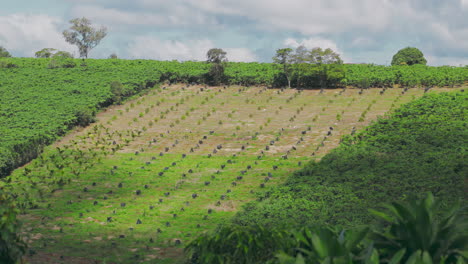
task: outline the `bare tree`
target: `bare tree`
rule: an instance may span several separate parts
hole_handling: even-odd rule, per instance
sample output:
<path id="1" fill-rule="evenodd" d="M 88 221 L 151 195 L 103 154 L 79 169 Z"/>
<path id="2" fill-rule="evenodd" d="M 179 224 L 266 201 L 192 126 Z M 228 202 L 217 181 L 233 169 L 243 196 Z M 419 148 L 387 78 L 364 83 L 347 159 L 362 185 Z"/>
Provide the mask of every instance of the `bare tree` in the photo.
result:
<path id="1" fill-rule="evenodd" d="M 100 42 L 107 34 L 107 30 L 104 26 L 99 29 L 93 28 L 89 19 L 82 17 L 84 18 L 76 18 L 69 21 L 72 25 L 69 30 L 63 31 L 63 35 L 67 42 L 78 47 L 81 58 L 87 58 L 90 50 L 97 46 Z"/>

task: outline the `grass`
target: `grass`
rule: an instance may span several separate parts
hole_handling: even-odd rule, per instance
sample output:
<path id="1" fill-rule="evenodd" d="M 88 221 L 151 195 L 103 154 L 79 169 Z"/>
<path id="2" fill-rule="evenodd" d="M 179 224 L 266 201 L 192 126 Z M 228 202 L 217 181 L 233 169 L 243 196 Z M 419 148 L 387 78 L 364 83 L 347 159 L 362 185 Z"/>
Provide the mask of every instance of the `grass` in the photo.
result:
<path id="1" fill-rule="evenodd" d="M 98 154 L 90 160 L 87 169 L 71 160 L 64 169 L 54 169 L 67 175 L 73 170 L 79 170 L 78 176 L 69 177 L 72 182 L 52 189 L 43 199 L 39 199 L 38 209 L 28 209 L 22 217 L 32 250 L 31 263 L 44 262 L 44 254 L 48 254 L 50 263 L 81 263 L 78 257 L 114 263 L 180 263 L 183 258 L 182 247 L 194 237 L 227 221 L 247 202 L 254 200 L 257 192 L 282 183 L 291 172 L 301 168 L 306 161 L 320 158 L 338 145 L 341 137 L 361 128 L 393 108 L 423 95 L 424 89 L 411 89 L 404 94 L 398 89 L 388 89 L 382 96 L 379 89 L 368 89 L 361 96 L 356 89 L 325 90 L 322 94 L 315 90 L 298 91 L 249 87 L 213 87 L 189 86 L 174 85 L 155 89 L 125 105 L 112 107 L 99 114 L 97 124 L 71 133 L 45 151 L 43 160 L 48 160 L 59 148 L 68 148 Z M 50 162 L 34 162 L 25 167 L 38 175 L 50 169 Z M 11 177 L 19 184 L 27 184 L 24 175 L 25 168 L 19 168 Z M 433 89 L 429 92 L 445 91 L 450 89 Z"/>

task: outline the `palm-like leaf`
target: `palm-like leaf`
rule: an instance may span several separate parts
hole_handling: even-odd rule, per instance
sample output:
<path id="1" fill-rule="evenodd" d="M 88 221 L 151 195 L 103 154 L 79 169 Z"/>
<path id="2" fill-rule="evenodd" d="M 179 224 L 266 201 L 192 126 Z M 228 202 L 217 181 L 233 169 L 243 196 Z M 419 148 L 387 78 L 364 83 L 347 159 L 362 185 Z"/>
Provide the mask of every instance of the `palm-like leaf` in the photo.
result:
<path id="1" fill-rule="evenodd" d="M 428 194 L 426 198 L 420 201 L 414 201 L 407 204 L 395 202 L 387 206 L 392 215 L 381 212 L 371 211 L 374 215 L 379 217 L 389 224 L 389 228 L 384 232 L 375 232 L 373 235 L 377 247 L 382 249 L 387 258 L 396 254 L 402 249 L 406 251 L 401 260 L 413 263 L 419 263 L 428 260 L 428 255 L 433 262 L 456 263 L 462 252 L 467 250 L 468 242 L 468 228 L 466 219 L 461 212 L 459 205 L 457 205 L 440 218 L 436 216 L 439 206 L 438 202 L 434 198 L 432 194 Z"/>

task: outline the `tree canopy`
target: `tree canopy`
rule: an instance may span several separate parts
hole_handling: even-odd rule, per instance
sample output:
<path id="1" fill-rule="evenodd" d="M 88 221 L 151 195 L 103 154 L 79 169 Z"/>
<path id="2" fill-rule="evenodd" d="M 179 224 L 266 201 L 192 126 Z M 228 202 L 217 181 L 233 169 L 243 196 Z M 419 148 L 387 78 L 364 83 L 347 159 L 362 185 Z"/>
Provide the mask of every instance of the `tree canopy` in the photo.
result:
<path id="1" fill-rule="evenodd" d="M 93 28 L 89 19 L 82 17 L 84 18 L 76 18 L 69 21 L 72 25 L 69 30 L 63 31 L 63 36 L 67 42 L 78 47 L 80 55 L 80 57 L 87 58 L 90 50 L 97 46 L 100 42 L 107 34 L 107 30 L 104 26 L 99 29 Z"/>
<path id="2" fill-rule="evenodd" d="M 219 48 L 211 48 L 207 53 L 207 62 L 210 63 L 218 63 L 227 62 L 228 60 L 226 56 L 227 54 L 225 51 Z"/>
<path id="3" fill-rule="evenodd" d="M 0 46 L 0 58 L 3 57 L 11 57 L 11 55 L 4 47 Z"/>
<path id="4" fill-rule="evenodd" d="M 414 47 L 407 47 L 400 50 L 393 56 L 392 60 L 391 65 L 410 65 L 419 64 L 426 65 L 427 61 L 424 57 L 423 53 L 418 49 Z"/>

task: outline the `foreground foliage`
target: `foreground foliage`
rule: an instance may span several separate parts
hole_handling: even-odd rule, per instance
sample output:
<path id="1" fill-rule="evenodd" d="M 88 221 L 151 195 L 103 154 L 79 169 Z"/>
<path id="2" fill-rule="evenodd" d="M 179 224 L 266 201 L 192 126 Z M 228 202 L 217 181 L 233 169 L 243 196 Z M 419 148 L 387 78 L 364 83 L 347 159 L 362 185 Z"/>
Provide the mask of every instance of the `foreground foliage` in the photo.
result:
<path id="1" fill-rule="evenodd" d="M 12 202 L 8 200 L 7 196 L 3 192 L 0 188 L 0 263 L 6 263 L 11 264 L 18 263 L 21 259 L 24 254 L 26 249 L 26 245 L 22 238 L 21 238 L 19 234 L 20 230 L 20 224 L 16 219 L 17 211 Z"/>
<path id="2" fill-rule="evenodd" d="M 386 223 L 383 228 L 365 227 L 348 230 L 331 227 L 305 227 L 298 230 L 276 229 L 270 229 L 256 225 L 244 228 L 233 226 L 223 227 L 213 233 L 204 235 L 196 239 L 186 247 L 191 263 L 273 263 L 290 264 L 313 263 L 426 263 L 466 263 L 468 243 L 467 219 L 457 205 L 442 217 L 436 217 L 439 208 L 431 193 L 425 199 L 408 203 L 393 203 L 388 206 L 387 211 L 373 211 L 374 214 L 384 219 Z"/>

